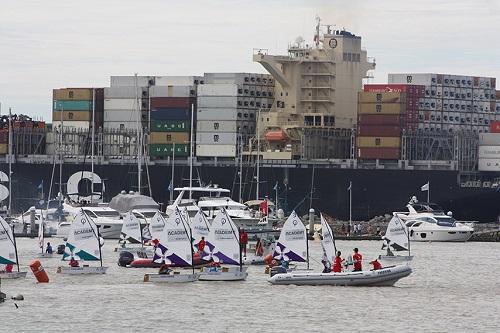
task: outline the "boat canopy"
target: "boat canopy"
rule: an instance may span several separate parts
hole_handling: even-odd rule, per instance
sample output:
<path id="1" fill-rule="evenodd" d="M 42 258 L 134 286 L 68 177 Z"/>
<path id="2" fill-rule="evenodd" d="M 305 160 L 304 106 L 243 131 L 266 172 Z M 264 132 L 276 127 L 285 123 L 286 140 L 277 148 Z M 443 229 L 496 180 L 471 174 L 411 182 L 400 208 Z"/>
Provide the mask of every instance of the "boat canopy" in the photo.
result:
<path id="1" fill-rule="evenodd" d="M 121 213 L 125 213 L 134 209 L 141 209 L 148 208 L 156 210 L 159 209 L 159 204 L 150 197 L 144 195 L 136 194 L 127 194 L 121 193 L 112 198 L 109 204 L 109 207 L 118 211 Z"/>

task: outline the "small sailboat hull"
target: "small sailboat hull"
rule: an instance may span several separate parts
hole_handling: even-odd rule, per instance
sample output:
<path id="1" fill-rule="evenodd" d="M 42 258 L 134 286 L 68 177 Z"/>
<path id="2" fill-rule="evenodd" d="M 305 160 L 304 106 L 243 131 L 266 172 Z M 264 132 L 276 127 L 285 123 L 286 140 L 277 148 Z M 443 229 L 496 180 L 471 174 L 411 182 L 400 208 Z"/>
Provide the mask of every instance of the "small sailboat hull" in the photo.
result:
<path id="1" fill-rule="evenodd" d="M 6 272 L 2 272 L 4 273 L 0 273 L 0 279 L 14 279 L 25 278 L 27 274 L 27 272 L 12 272 L 8 273 Z"/>
<path id="2" fill-rule="evenodd" d="M 413 255 L 402 256 L 396 255 L 391 256 L 385 255 L 379 255 L 379 259 L 384 261 L 393 262 L 405 262 L 413 260 Z"/>
<path id="3" fill-rule="evenodd" d="M 267 280 L 274 285 L 321 285 L 344 286 L 392 286 L 401 279 L 410 275 L 412 271 L 408 265 L 399 265 L 397 266 L 388 267 L 373 271 L 350 272 L 334 273 L 318 273 L 294 272 L 283 274 L 277 274 Z"/>
<path id="4" fill-rule="evenodd" d="M 266 262 L 265 257 L 261 256 L 254 255 L 250 255 L 243 259 L 243 264 L 246 265 L 262 265 L 266 264 Z"/>
<path id="5" fill-rule="evenodd" d="M 241 281 L 246 279 L 248 275 L 247 270 L 248 267 L 240 267 L 225 267 L 219 268 L 209 267 L 204 267 L 201 272 L 199 279 L 201 281 Z"/>
<path id="6" fill-rule="evenodd" d="M 185 274 L 176 273 L 172 274 L 144 274 L 144 282 L 163 283 L 184 283 L 197 281 L 200 277 L 200 273 Z"/>
<path id="7" fill-rule="evenodd" d="M 76 275 L 80 275 L 101 274 L 105 274 L 108 267 L 99 267 L 101 266 L 95 267 L 88 266 L 78 267 L 71 267 L 61 266 L 57 268 L 57 273 L 63 274 Z"/>

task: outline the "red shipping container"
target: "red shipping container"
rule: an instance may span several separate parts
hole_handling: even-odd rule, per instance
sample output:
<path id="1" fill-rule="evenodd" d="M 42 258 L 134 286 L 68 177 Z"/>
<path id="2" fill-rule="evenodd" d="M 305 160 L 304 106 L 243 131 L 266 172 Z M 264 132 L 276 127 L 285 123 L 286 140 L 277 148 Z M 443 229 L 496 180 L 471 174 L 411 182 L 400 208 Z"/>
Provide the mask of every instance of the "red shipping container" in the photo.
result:
<path id="1" fill-rule="evenodd" d="M 401 135 L 401 127 L 398 125 L 364 125 L 360 124 L 358 128 L 358 136 L 370 136 L 391 137 L 396 137 Z"/>
<path id="2" fill-rule="evenodd" d="M 358 148 L 358 158 L 361 159 L 390 159 L 395 160 L 399 159 L 400 155 L 400 149 L 398 148 Z"/>
<path id="3" fill-rule="evenodd" d="M 156 98 L 151 98 L 151 109 L 160 108 L 190 108 L 191 102 L 193 101 L 189 98 L 183 97 L 154 97 Z"/>
<path id="4" fill-rule="evenodd" d="M 425 91 L 425 87 L 420 85 L 398 84 L 364 84 L 364 91 L 367 92 L 381 93 L 382 92 L 406 92 L 410 95 L 415 96 L 420 96 L 424 95 Z"/>
<path id="5" fill-rule="evenodd" d="M 398 115 L 389 115 L 379 114 L 381 115 L 375 114 L 376 115 L 370 114 L 360 114 L 358 117 L 358 124 L 361 125 L 400 125 L 401 123 L 401 117 Z"/>
<path id="6" fill-rule="evenodd" d="M 490 132 L 493 133 L 500 133 L 500 121 L 491 121 L 490 126 Z"/>

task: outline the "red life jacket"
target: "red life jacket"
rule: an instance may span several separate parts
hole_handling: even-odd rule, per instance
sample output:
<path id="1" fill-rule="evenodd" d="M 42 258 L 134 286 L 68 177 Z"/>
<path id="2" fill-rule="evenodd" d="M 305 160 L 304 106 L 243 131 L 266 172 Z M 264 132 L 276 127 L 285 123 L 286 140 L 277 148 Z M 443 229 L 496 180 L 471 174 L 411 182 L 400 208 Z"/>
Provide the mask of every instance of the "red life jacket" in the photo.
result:
<path id="1" fill-rule="evenodd" d="M 382 266 L 378 260 L 375 260 L 371 262 L 373 266 L 373 270 L 377 270 L 382 269 Z"/>
<path id="2" fill-rule="evenodd" d="M 362 270 L 362 255 L 360 253 L 356 253 L 353 255 L 354 265 L 354 270 Z"/>
<path id="3" fill-rule="evenodd" d="M 5 267 L 5 271 L 8 273 L 12 273 L 13 269 L 13 265 L 11 264 L 7 264 Z"/>
<path id="4" fill-rule="evenodd" d="M 336 273 L 340 273 L 342 270 L 342 259 L 339 257 L 335 257 L 333 267 L 333 272 Z"/>
<path id="5" fill-rule="evenodd" d="M 242 232 L 244 233 L 241 233 L 240 238 L 240 243 L 243 244 L 247 244 L 248 240 L 248 234 L 246 232 Z"/>
<path id="6" fill-rule="evenodd" d="M 199 240 L 201 241 L 198 244 L 198 251 L 201 251 L 199 252 L 203 251 L 206 244 L 207 243 L 203 240 Z"/>

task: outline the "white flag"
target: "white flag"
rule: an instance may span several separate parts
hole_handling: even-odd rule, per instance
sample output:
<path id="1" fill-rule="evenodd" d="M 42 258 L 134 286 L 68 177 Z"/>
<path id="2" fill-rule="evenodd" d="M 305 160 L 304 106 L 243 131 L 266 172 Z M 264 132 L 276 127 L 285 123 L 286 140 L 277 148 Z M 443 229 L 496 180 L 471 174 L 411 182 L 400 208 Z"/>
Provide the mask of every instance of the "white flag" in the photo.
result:
<path id="1" fill-rule="evenodd" d="M 421 187 L 421 191 L 429 191 L 429 183 L 427 183 Z"/>

